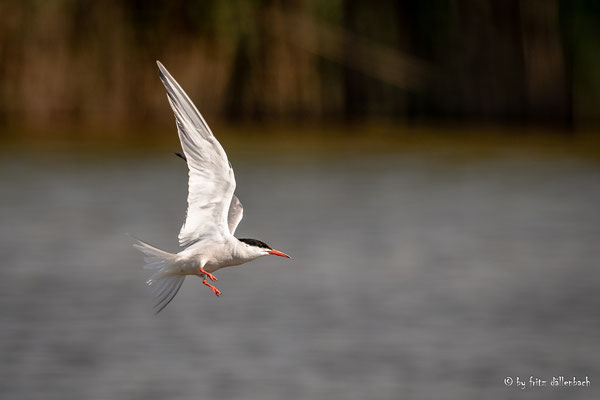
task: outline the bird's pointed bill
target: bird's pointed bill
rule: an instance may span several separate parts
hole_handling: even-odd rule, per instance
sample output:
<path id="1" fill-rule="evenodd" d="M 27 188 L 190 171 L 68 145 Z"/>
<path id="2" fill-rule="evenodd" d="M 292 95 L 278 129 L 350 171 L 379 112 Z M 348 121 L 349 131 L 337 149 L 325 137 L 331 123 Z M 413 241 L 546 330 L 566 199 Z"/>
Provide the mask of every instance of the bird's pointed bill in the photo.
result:
<path id="1" fill-rule="evenodd" d="M 272 250 L 269 251 L 268 254 L 275 255 L 287 258 L 291 258 L 290 256 L 280 251 L 272 249 Z"/>

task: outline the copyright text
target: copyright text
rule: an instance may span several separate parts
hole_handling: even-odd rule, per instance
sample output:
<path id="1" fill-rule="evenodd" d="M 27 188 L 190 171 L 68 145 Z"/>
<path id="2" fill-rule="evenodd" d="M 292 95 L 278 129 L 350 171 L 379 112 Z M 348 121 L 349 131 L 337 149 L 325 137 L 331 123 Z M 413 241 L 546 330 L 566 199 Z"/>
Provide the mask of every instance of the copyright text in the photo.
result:
<path id="1" fill-rule="evenodd" d="M 505 377 L 504 382 L 505 386 L 518 388 L 522 390 L 528 388 L 557 387 L 590 387 L 591 383 L 588 376 L 583 377 L 567 376 L 553 376 L 549 378 L 543 378 L 531 375 L 529 377 L 509 376 Z"/>

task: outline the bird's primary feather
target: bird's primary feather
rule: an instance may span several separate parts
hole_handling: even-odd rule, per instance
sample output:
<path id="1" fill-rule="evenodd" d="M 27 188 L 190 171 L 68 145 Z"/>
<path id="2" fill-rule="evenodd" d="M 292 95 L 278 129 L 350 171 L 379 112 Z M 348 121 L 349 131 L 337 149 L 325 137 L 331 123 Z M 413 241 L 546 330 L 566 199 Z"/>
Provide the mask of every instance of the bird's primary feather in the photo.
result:
<path id="1" fill-rule="evenodd" d="M 236 185 L 234 174 L 224 150 L 213 134 L 203 118 L 187 95 L 161 63 L 157 61 L 159 68 L 159 75 L 166 89 L 169 102 L 175 115 L 178 132 L 184 154 L 189 168 L 188 193 L 188 207 L 185 221 L 179 233 L 179 242 L 182 247 L 209 237 L 230 235 L 230 225 L 228 221 L 229 211 Z"/>

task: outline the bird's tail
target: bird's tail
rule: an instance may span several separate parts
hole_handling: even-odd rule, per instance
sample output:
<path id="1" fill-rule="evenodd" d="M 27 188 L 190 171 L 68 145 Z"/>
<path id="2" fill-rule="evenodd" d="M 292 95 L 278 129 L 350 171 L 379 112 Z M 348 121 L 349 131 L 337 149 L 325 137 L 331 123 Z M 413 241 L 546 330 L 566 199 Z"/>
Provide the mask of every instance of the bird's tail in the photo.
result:
<path id="1" fill-rule="evenodd" d="M 154 247 L 136 238 L 137 242 L 133 246 L 139 250 L 145 255 L 144 259 L 146 264 L 143 268 L 154 272 L 146 282 L 153 292 L 157 300 L 154 310 L 157 314 L 161 311 L 171 302 L 178 292 L 185 278 L 185 275 L 180 275 L 175 273 L 172 268 L 177 258 L 176 254 L 169 253 Z"/>

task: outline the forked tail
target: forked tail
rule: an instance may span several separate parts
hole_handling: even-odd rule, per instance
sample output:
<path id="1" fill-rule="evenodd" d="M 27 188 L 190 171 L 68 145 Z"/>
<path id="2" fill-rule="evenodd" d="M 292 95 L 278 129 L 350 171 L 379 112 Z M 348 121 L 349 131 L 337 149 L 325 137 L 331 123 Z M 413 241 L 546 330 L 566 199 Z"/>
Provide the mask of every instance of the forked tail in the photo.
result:
<path id="1" fill-rule="evenodd" d="M 146 282 L 151 289 L 157 301 L 154 309 L 157 314 L 161 311 L 171 302 L 178 292 L 186 276 L 175 274 L 170 270 L 177 257 L 175 254 L 169 253 L 154 247 L 136 238 L 137 242 L 133 246 L 145 255 L 144 259 L 146 263 L 144 269 L 155 271 Z"/>

